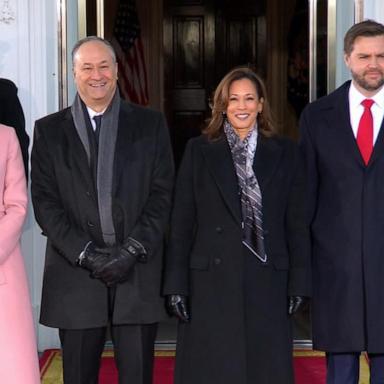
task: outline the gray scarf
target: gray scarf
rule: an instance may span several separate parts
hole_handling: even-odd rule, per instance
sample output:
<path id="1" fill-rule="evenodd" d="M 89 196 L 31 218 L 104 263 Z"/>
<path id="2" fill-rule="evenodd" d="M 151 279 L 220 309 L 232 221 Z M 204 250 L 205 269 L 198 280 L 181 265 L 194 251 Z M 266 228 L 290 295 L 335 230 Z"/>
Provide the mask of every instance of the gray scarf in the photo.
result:
<path id="1" fill-rule="evenodd" d="M 118 127 L 120 104 L 120 96 L 117 89 L 110 104 L 104 113 L 102 118 L 99 139 L 97 162 L 97 173 L 96 182 L 99 214 L 104 243 L 110 246 L 116 244 L 116 239 L 112 213 L 112 193 L 113 171 L 115 149 Z M 90 146 L 85 119 L 79 94 L 77 94 L 71 109 L 71 111 L 76 129 L 87 154 L 89 165 L 90 163 Z"/>
<path id="2" fill-rule="evenodd" d="M 253 170 L 253 162 L 256 150 L 257 142 L 257 126 L 254 127 L 242 141 L 228 120 L 224 121 L 224 129 L 231 152 L 237 176 L 240 192 L 242 214 L 243 244 L 263 263 L 267 262 L 267 256 L 265 252 L 264 244 L 262 208 L 262 198 L 260 188 L 255 174 Z"/>

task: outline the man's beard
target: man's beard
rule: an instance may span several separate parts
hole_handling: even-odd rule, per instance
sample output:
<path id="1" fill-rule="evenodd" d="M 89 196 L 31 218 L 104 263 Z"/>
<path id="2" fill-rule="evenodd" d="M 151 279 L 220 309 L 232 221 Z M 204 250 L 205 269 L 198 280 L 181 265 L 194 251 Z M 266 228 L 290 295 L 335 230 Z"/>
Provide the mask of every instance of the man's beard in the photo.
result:
<path id="1" fill-rule="evenodd" d="M 351 71 L 351 73 L 352 77 L 357 84 L 362 88 L 370 92 L 378 90 L 384 85 L 384 75 L 382 71 L 378 69 L 374 71 L 377 72 L 381 74 L 381 77 L 376 80 L 366 80 L 365 75 L 366 75 L 370 72 L 369 71 L 365 71 L 362 75 L 360 75 L 355 72 Z"/>

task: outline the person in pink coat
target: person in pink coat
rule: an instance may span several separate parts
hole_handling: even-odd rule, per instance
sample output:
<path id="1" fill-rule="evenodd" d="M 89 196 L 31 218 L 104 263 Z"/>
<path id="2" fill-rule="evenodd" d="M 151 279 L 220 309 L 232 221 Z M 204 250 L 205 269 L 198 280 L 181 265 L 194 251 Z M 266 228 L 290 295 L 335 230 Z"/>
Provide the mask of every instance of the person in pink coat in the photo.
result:
<path id="1" fill-rule="evenodd" d="M 0 383 L 13 384 L 33 384 L 40 383 L 36 343 L 26 274 L 20 247 L 20 238 L 27 209 L 27 199 L 26 182 L 22 157 L 17 137 L 14 129 L 0 124 Z"/>

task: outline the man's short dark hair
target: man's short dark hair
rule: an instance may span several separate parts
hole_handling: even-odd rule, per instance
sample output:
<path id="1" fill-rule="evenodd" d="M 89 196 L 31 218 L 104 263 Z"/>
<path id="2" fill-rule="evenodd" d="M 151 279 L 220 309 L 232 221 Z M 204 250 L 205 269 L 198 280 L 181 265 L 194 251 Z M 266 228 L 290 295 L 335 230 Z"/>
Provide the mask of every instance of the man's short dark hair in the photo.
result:
<path id="1" fill-rule="evenodd" d="M 84 44 L 90 42 L 99 42 L 103 44 L 110 50 L 113 61 L 114 62 L 116 63 L 116 54 L 114 49 L 110 42 L 100 37 L 96 36 L 88 36 L 78 41 L 74 46 L 72 50 L 71 56 L 72 58 L 72 64 L 74 67 L 74 62 L 75 56 L 79 48 Z"/>
<path id="2" fill-rule="evenodd" d="M 373 20 L 367 20 L 353 25 L 347 32 L 344 39 L 344 54 L 350 55 L 353 50 L 355 40 L 359 37 L 374 37 L 384 35 L 384 25 L 381 24 Z"/>

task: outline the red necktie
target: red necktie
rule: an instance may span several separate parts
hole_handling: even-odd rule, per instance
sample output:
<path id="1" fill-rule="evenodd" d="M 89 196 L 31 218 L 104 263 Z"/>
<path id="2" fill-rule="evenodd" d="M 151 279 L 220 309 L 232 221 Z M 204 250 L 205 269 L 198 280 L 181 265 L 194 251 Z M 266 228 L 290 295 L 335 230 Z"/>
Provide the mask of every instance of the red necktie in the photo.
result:
<path id="1" fill-rule="evenodd" d="M 358 128 L 357 137 L 357 143 L 361 154 L 366 165 L 368 164 L 373 148 L 373 117 L 370 109 L 374 102 L 372 99 L 364 99 L 361 104 L 364 106 L 364 111 L 360 120 Z"/>

